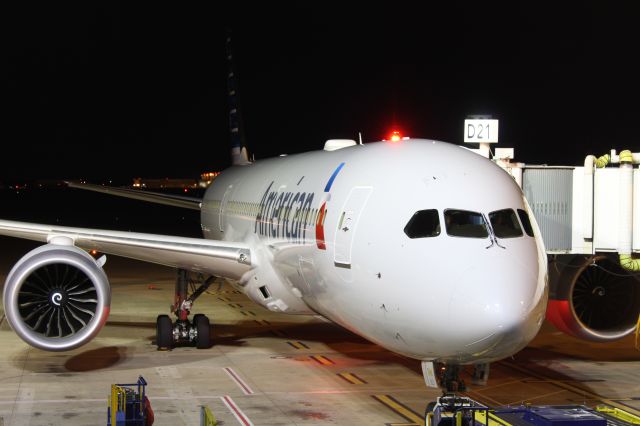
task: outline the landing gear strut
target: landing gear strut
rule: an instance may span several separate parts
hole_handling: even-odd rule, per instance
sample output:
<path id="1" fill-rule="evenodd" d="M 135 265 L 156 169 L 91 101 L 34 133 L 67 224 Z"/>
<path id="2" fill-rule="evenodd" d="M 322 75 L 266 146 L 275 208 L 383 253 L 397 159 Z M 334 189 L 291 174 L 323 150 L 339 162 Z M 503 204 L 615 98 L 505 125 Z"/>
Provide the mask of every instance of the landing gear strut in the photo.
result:
<path id="1" fill-rule="evenodd" d="M 178 345 L 194 345 L 199 349 L 204 349 L 210 347 L 210 323 L 208 317 L 202 314 L 195 314 L 190 323 L 188 316 L 195 300 L 212 285 L 216 277 L 211 276 L 205 280 L 199 279 L 194 281 L 190 280 L 189 272 L 178 268 L 175 290 L 175 299 L 170 311 L 178 318 L 173 324 L 169 315 L 158 315 L 156 325 L 156 343 L 159 350 L 167 350 Z M 188 295 L 188 285 L 192 283 L 192 293 Z M 199 287 L 195 288 L 196 283 L 200 283 Z"/>
<path id="2" fill-rule="evenodd" d="M 460 366 L 452 364 L 443 364 L 439 370 L 439 379 L 440 385 L 445 393 L 449 393 L 462 392 L 466 390 L 465 382 L 460 378 Z"/>
<path id="3" fill-rule="evenodd" d="M 461 366 L 454 364 L 447 364 L 442 362 L 430 361 L 422 361 L 421 365 L 426 385 L 432 388 L 441 388 L 446 393 L 454 393 L 460 391 L 465 391 L 466 387 L 464 382 L 460 377 Z M 488 363 L 485 367 L 486 375 L 488 375 Z"/>

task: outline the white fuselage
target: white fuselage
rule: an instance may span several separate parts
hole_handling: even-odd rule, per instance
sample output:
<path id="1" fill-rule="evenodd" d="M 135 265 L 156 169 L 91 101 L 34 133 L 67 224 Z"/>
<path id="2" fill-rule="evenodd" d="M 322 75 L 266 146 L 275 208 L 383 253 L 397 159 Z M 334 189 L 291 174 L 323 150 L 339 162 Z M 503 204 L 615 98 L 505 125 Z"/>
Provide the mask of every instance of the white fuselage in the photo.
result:
<path id="1" fill-rule="evenodd" d="M 329 151 L 320 151 L 279 157 L 229 169 L 217 177 L 205 195 L 202 206 L 202 226 L 205 238 L 250 243 L 257 268 L 241 279 L 238 285 L 255 301 L 273 311 L 292 313 L 317 313 L 378 344 L 412 358 L 460 363 L 488 362 L 509 356 L 524 347 L 537 333 L 544 317 L 547 299 L 547 261 L 540 234 L 521 191 L 511 177 L 491 161 L 461 147 L 431 140 L 406 140 L 398 143 L 380 142 Z M 535 234 L 506 238 L 453 236 L 447 232 L 445 211 L 453 209 L 480 213 L 487 219 L 491 212 L 507 209 L 528 212 Z M 436 209 L 439 223 L 437 235 L 410 238 L 404 230 L 416 212 Z"/>

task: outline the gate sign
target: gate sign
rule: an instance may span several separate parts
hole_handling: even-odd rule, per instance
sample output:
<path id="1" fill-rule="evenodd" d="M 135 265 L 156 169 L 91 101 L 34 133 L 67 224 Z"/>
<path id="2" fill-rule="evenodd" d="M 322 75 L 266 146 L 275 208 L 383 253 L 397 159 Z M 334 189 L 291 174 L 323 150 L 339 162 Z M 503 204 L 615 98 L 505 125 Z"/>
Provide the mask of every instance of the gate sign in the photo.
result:
<path id="1" fill-rule="evenodd" d="M 498 131 L 499 129 L 498 124 L 499 120 L 493 119 L 466 119 L 464 125 L 464 143 L 498 143 Z"/>

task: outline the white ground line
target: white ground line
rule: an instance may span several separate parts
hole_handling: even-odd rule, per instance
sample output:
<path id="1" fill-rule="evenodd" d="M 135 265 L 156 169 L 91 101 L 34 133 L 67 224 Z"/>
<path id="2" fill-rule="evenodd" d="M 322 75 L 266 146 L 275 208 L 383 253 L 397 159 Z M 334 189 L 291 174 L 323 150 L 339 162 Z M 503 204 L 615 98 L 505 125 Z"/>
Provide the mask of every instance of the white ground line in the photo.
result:
<path id="1" fill-rule="evenodd" d="M 225 405 L 238 421 L 241 425 L 246 426 L 254 426 L 252 422 L 248 418 L 239 408 L 235 403 L 230 396 L 227 395 L 220 398 Z"/>
<path id="2" fill-rule="evenodd" d="M 224 367 L 223 369 L 232 380 L 238 385 L 245 395 L 252 395 L 255 393 L 246 382 L 244 382 L 240 376 L 233 369 L 229 367 Z"/>

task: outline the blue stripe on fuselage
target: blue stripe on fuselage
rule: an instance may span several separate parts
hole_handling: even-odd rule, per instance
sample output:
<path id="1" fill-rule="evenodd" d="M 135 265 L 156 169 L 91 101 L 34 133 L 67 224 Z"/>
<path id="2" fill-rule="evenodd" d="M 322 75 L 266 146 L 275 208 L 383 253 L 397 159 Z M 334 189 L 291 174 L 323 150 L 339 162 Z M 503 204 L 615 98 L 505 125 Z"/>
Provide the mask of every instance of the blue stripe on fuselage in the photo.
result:
<path id="1" fill-rule="evenodd" d="M 337 175 L 343 167 L 345 164 L 343 161 L 336 169 L 333 173 L 326 185 L 324 192 L 329 192 L 333 183 L 333 182 Z"/>

